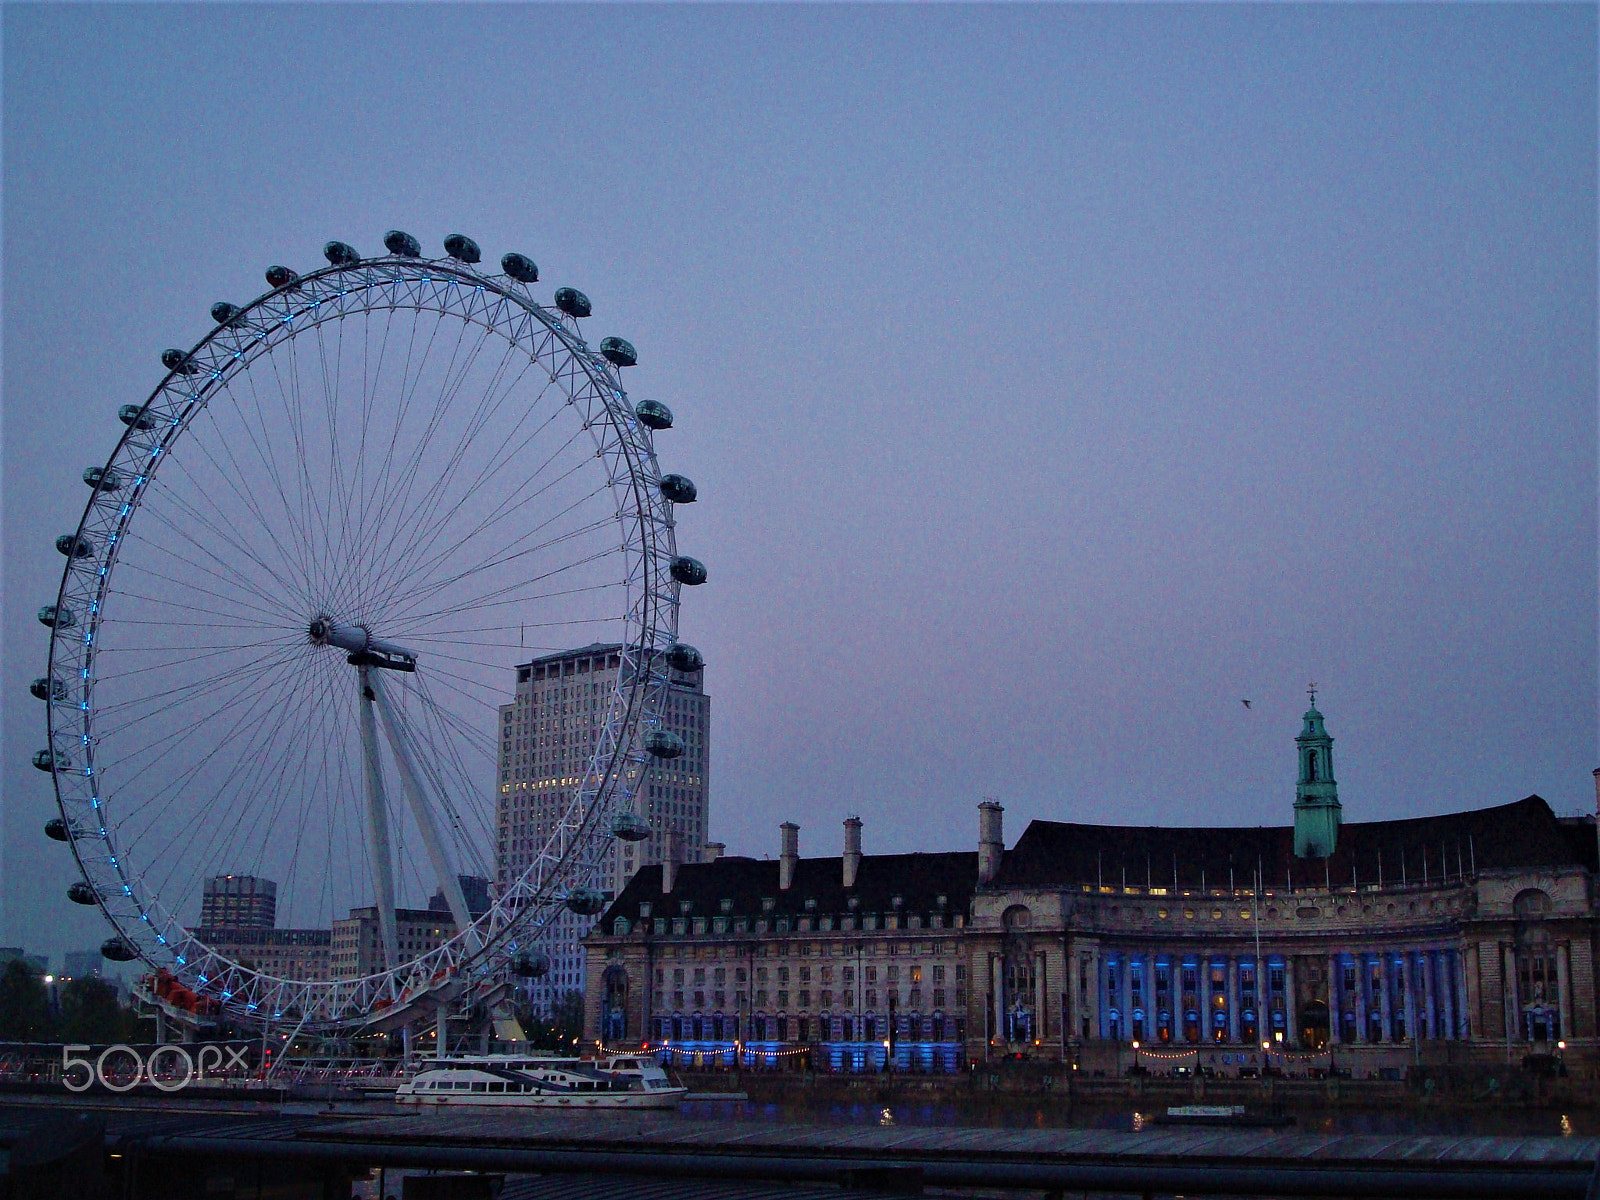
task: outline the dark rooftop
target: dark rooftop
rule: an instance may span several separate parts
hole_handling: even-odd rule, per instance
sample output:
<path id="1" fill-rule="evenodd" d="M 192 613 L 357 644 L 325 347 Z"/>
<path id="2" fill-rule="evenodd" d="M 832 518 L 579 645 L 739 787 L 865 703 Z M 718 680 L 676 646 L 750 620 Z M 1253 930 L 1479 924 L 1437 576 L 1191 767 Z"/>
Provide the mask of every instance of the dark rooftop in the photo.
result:
<path id="1" fill-rule="evenodd" d="M 1265 887 L 1330 883 L 1334 886 L 1416 883 L 1495 869 L 1577 866 L 1595 870 L 1597 857 L 1593 826 L 1559 820 L 1541 797 L 1534 795 L 1507 805 L 1430 817 L 1342 824 L 1335 853 L 1328 860 L 1295 858 L 1293 827 L 1129 827 L 1033 821 L 1005 857 L 994 887 L 1154 886 L 1193 890 L 1230 887 L 1250 889 L 1259 862 Z"/>
<path id="2" fill-rule="evenodd" d="M 515 664 L 520 668 L 600 655 L 620 652 L 623 648 L 622 643 L 592 643 L 583 647 L 556 652 L 532 659 L 527 662 Z"/>
<path id="3" fill-rule="evenodd" d="M 640 903 L 651 903 L 653 917 L 722 915 L 721 900 L 732 900 L 729 916 L 761 916 L 763 898 L 773 899 L 772 915 L 864 913 L 886 913 L 898 910 L 913 913 L 966 913 L 976 882 L 977 852 L 881 854 L 863 855 L 854 887 L 844 889 L 841 857 L 798 859 L 791 888 L 779 890 L 779 861 L 730 856 L 705 863 L 679 865 L 672 894 L 662 896 L 662 868 L 658 864 L 640 869 L 601 920 L 607 923 L 616 915 L 638 920 Z M 816 901 L 813 910 L 805 907 L 807 899 Z M 691 906 L 686 915 L 681 908 L 686 901 Z M 855 910 L 848 905 L 853 897 L 858 902 Z"/>

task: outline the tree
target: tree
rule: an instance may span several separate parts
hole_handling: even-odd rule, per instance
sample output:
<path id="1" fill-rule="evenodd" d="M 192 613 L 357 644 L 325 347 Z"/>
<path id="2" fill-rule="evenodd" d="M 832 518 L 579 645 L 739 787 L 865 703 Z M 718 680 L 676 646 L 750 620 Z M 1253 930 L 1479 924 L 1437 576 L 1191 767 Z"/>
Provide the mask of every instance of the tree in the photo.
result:
<path id="1" fill-rule="evenodd" d="M 119 1005 L 115 988 L 104 980 L 92 977 L 71 980 L 61 989 L 59 1038 L 68 1043 L 105 1044 L 136 1041 L 138 1032 L 136 1015 Z"/>
<path id="2" fill-rule="evenodd" d="M 23 959 L 13 959 L 0 974 L 0 1041 L 38 1042 L 50 1040 L 53 1032 L 47 993 L 41 977 Z"/>
<path id="3" fill-rule="evenodd" d="M 532 1046 L 539 1049 L 573 1052 L 576 1041 L 581 1043 L 584 1019 L 584 997 L 582 991 L 570 990 L 561 995 L 551 1013 L 535 1015 L 529 1010 L 519 1011 L 518 1016 Z"/>

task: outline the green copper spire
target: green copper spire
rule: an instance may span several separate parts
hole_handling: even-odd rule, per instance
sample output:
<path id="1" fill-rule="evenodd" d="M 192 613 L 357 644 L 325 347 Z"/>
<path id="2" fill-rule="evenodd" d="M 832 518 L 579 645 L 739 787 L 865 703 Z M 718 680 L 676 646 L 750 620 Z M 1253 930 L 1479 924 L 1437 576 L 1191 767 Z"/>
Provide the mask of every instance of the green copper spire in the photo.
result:
<path id="1" fill-rule="evenodd" d="M 1335 851 L 1341 820 L 1341 807 L 1338 797 L 1331 750 L 1334 739 L 1326 732 L 1322 715 L 1315 705 L 1316 684 L 1312 683 L 1308 689 L 1312 704 L 1304 715 L 1304 728 L 1296 739 L 1299 767 L 1295 806 L 1295 854 L 1299 857 L 1327 857 Z"/>

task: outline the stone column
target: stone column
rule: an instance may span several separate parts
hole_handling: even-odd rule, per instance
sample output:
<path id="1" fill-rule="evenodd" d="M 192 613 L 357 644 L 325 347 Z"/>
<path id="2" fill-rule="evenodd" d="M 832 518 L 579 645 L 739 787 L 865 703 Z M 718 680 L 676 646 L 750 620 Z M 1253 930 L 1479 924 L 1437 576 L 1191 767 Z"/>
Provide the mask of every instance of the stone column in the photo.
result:
<path id="1" fill-rule="evenodd" d="M 1064 1049 L 1070 1039 L 1077 1037 L 1079 1032 L 1077 1015 L 1080 1007 L 1078 992 L 1078 952 L 1074 939 L 1064 934 L 1062 941 L 1063 947 L 1063 970 L 1062 991 L 1065 1010 L 1062 1015 L 1062 1041 Z"/>
<path id="2" fill-rule="evenodd" d="M 1453 995 L 1455 975 L 1454 968 L 1454 956 L 1448 948 L 1442 948 L 1437 953 L 1437 963 L 1436 978 L 1438 982 L 1441 1026 L 1441 1036 L 1448 1039 L 1455 1039 L 1457 1035 L 1455 1012 L 1455 1000 Z"/>
<path id="3" fill-rule="evenodd" d="M 1574 1020 L 1573 1037 L 1594 1037 L 1596 1030 L 1596 1010 L 1593 1002 L 1596 992 L 1592 940 L 1583 938 L 1568 943 L 1569 978 L 1575 996 L 1586 998 L 1586 1002 L 1574 1006 Z"/>
<path id="4" fill-rule="evenodd" d="M 1034 1017 L 1034 1038 L 1041 1043 L 1049 1037 L 1048 981 L 1046 955 L 1041 951 L 1034 954 L 1034 988 L 1033 995 Z"/>
<path id="5" fill-rule="evenodd" d="M 1238 960 L 1234 955 L 1228 955 L 1225 961 L 1225 974 L 1228 1009 L 1228 1043 L 1237 1043 L 1239 1039 L 1239 999 Z"/>
<path id="6" fill-rule="evenodd" d="M 1120 1042 L 1125 1043 L 1132 1041 L 1131 987 L 1132 961 L 1127 949 L 1122 949 L 1118 955 L 1118 1007 L 1120 1014 Z"/>
<path id="7" fill-rule="evenodd" d="M 1419 956 L 1413 952 L 1407 951 L 1402 957 L 1404 976 L 1404 1000 L 1406 1016 L 1406 1032 L 1413 1041 L 1421 1037 L 1418 1010 L 1418 990 L 1416 986 L 1416 964 Z"/>
<path id="8" fill-rule="evenodd" d="M 1570 1039 L 1573 1035 L 1573 1008 L 1571 996 L 1570 943 L 1563 942 L 1557 946 L 1556 960 L 1559 995 L 1559 1012 L 1560 1026 L 1559 1039 Z"/>
<path id="9" fill-rule="evenodd" d="M 1327 999 L 1330 1027 L 1329 1032 L 1330 1044 L 1340 1044 L 1342 1040 L 1341 1026 L 1342 1022 L 1342 1004 L 1339 997 L 1339 962 L 1336 954 L 1330 954 L 1327 959 Z"/>
<path id="10" fill-rule="evenodd" d="M 1492 1037 L 1493 1023 L 1486 1021 L 1481 973 L 1484 966 L 1479 942 L 1467 943 L 1462 951 L 1458 951 L 1462 979 L 1461 1013 L 1466 1030 L 1475 1030 L 1480 1038 L 1489 1030 Z"/>
<path id="11" fill-rule="evenodd" d="M 1370 1033 L 1367 1021 L 1367 1015 L 1370 1006 L 1369 997 L 1369 985 L 1370 972 L 1367 954 L 1357 952 L 1355 956 L 1356 976 L 1356 984 L 1352 999 L 1352 1003 L 1356 1011 L 1356 1043 L 1365 1045 L 1370 1039 Z"/>
<path id="12" fill-rule="evenodd" d="M 1393 1040 L 1392 1005 L 1391 999 L 1392 991 L 1392 951 L 1385 948 L 1378 955 L 1380 993 L 1379 1004 L 1382 1033 L 1380 1041 L 1388 1042 Z"/>
<path id="13" fill-rule="evenodd" d="M 1004 1017 L 1005 1013 L 1004 978 L 1004 954 L 990 954 L 990 982 L 992 991 L 991 1016 L 993 1023 L 992 1039 L 1005 1040 L 1005 1030 Z"/>
<path id="14" fill-rule="evenodd" d="M 1269 983 L 1270 979 L 1270 971 L 1267 959 L 1264 955 L 1258 955 L 1255 960 L 1256 1005 L 1258 1041 L 1271 1041 L 1271 1015 Z"/>
<path id="15" fill-rule="evenodd" d="M 1441 1010 L 1439 1005 L 1440 961 L 1438 952 L 1435 948 L 1424 952 L 1423 957 L 1427 992 L 1424 1005 L 1427 1017 L 1423 1036 L 1433 1039 L 1441 1037 Z"/>
<path id="16" fill-rule="evenodd" d="M 1285 1019 L 1286 1023 L 1285 1040 L 1286 1045 L 1299 1046 L 1299 1035 L 1296 985 L 1293 956 L 1286 955 L 1284 960 L 1285 972 Z"/>
<path id="17" fill-rule="evenodd" d="M 1145 960 L 1145 991 L 1144 1004 L 1146 1016 L 1145 1025 L 1146 1041 L 1152 1044 L 1159 1043 L 1158 1031 L 1159 1009 L 1156 997 L 1156 956 L 1152 953 L 1147 953 Z"/>
<path id="18" fill-rule="evenodd" d="M 1101 1039 L 1106 1037 L 1104 984 L 1101 974 L 1101 958 L 1100 949 L 1098 944 L 1091 949 L 1088 970 L 1090 1027 L 1094 1037 Z"/>
<path id="19" fill-rule="evenodd" d="M 1520 1015 L 1517 1004 L 1514 947 L 1502 942 L 1499 947 L 1502 1002 L 1504 1018 L 1504 1036 L 1508 1044 L 1520 1040 Z"/>

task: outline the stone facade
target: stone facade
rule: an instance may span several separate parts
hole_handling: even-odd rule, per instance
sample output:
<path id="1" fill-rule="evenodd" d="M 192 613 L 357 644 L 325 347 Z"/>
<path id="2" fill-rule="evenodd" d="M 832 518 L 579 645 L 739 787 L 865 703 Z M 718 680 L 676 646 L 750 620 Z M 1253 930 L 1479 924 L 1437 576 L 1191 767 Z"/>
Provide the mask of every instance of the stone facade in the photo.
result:
<path id="1" fill-rule="evenodd" d="M 1593 818 L 1557 818 L 1541 798 L 1429 818 L 1331 825 L 1332 854 L 1296 856 L 1297 828 L 1138 828 L 1035 821 L 1007 852 L 997 803 L 980 806 L 979 854 L 860 855 L 860 822 L 846 822 L 844 856 L 803 860 L 787 826 L 778 862 L 740 858 L 640 871 L 588 935 L 587 1033 L 609 1044 L 669 1043 L 715 1059 L 774 1064 L 800 1055 L 817 1068 L 877 1070 L 892 1051 L 901 1069 L 951 1070 L 971 1060 L 1009 1055 L 1060 1060 L 1091 1071 L 1206 1063 L 1226 1073 L 1288 1063 L 1374 1074 L 1418 1060 L 1461 1061 L 1554 1052 L 1585 1058 L 1596 1051 L 1597 853 Z"/>

